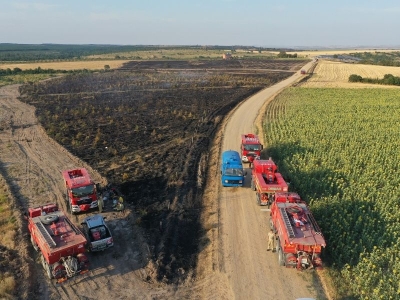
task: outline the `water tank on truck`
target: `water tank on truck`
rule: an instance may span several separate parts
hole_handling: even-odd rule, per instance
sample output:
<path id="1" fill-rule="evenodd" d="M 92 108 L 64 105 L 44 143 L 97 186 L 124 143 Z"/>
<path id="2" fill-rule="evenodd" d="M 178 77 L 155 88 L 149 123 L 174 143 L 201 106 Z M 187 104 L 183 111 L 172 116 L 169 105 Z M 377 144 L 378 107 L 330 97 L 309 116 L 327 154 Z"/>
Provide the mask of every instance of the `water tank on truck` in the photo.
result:
<path id="1" fill-rule="evenodd" d="M 86 251 L 86 238 L 81 232 L 68 218 L 63 211 L 59 210 L 57 204 L 50 203 L 45 205 L 32 208 L 29 208 L 26 217 L 28 221 L 28 229 L 30 234 L 31 242 L 35 250 L 40 252 L 40 261 L 49 279 L 57 278 L 57 282 L 61 282 L 77 275 L 83 274 L 87 272 L 89 263 L 85 253 Z"/>
<path id="2" fill-rule="evenodd" d="M 267 160 L 254 160 L 253 164 L 251 182 L 251 186 L 252 190 L 256 191 L 256 200 L 258 205 L 269 206 L 273 202 L 274 196 L 276 192 L 288 192 L 288 185 L 281 174 L 277 172 L 277 167 L 273 160 L 270 158 Z"/>

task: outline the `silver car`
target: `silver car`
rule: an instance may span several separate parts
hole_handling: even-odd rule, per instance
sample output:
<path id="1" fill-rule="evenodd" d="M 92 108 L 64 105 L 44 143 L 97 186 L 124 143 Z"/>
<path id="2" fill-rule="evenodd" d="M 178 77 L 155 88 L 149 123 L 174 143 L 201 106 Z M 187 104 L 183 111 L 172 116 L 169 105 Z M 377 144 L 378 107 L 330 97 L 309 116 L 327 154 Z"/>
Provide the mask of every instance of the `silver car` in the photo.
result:
<path id="1" fill-rule="evenodd" d="M 93 252 L 98 251 L 102 251 L 114 245 L 112 236 L 111 232 L 105 222 L 105 217 L 99 214 L 97 214 L 92 216 L 86 217 L 81 224 L 88 243 L 88 250 Z"/>

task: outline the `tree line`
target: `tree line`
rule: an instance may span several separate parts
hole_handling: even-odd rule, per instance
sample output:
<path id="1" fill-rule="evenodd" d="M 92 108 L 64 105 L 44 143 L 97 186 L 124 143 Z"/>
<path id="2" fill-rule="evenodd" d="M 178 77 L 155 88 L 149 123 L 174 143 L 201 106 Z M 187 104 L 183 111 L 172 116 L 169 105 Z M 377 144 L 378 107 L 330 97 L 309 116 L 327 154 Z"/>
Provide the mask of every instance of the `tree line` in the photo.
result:
<path id="1" fill-rule="evenodd" d="M 297 53 L 291 54 L 289 54 L 285 51 L 280 51 L 277 56 L 279 58 L 297 58 Z"/>
<path id="2" fill-rule="evenodd" d="M 215 45 L 211 46 L 193 45 L 184 45 L 180 46 L 174 45 L 169 46 L 151 45 L 101 45 L 97 44 L 79 45 L 51 44 L 22 44 L 0 43 L 0 61 L 6 62 L 37 61 L 45 61 L 70 60 L 75 59 L 79 60 L 91 55 L 99 55 L 115 53 L 119 53 L 141 51 L 176 50 L 214 50 L 221 51 L 229 49 L 234 53 L 237 49 L 264 51 L 279 51 L 286 54 L 283 58 L 293 58 L 284 51 L 294 51 L 290 49 L 282 49 L 235 45 L 236 46 L 223 46 Z M 122 59 L 124 55 L 116 55 L 115 59 Z M 298 57 L 296 53 L 294 57 Z"/>
<path id="3" fill-rule="evenodd" d="M 357 82 L 375 84 L 389 85 L 393 85 L 400 86 L 400 77 L 392 75 L 393 74 L 385 74 L 383 78 L 382 79 L 376 78 L 363 78 L 362 76 L 355 74 L 353 74 L 349 76 L 349 82 Z"/>
<path id="4" fill-rule="evenodd" d="M 34 69 L 29 69 L 23 70 L 17 67 L 13 69 L 8 68 L 6 69 L 0 69 L 0 76 L 6 76 L 22 74 L 49 74 L 72 73 L 72 74 L 77 73 L 94 72 L 91 70 L 84 69 L 80 70 L 63 70 L 47 69 L 43 69 L 40 67 L 38 67 Z M 109 67 L 107 64 L 104 69 L 107 70 L 107 66 Z"/>
<path id="5" fill-rule="evenodd" d="M 9 62 L 14 61 L 18 62 L 23 61 L 32 61 L 55 60 L 63 60 L 80 59 L 85 56 L 106 54 L 120 52 L 138 51 L 147 50 L 153 50 L 157 48 L 150 46 L 135 46 L 113 45 L 74 45 L 52 44 L 0 44 L 0 61 L 4 61 Z"/>
<path id="6" fill-rule="evenodd" d="M 399 67 L 400 65 L 400 51 L 392 52 L 382 52 L 377 51 L 373 52 L 353 53 L 348 54 L 351 56 L 358 58 L 360 60 L 356 63 L 363 64 L 377 65 L 390 66 L 395 66 Z"/>

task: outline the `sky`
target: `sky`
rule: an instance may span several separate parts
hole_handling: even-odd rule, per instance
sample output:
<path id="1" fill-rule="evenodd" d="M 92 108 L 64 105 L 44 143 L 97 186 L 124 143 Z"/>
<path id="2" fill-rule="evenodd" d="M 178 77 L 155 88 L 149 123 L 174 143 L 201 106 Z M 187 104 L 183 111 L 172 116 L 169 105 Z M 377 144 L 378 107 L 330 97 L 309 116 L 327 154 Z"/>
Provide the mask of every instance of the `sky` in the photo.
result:
<path id="1" fill-rule="evenodd" d="M 110 1 L 100 0 L 54 0 L 28 1 L 0 0 L 0 43 L 39 44 L 45 43 L 64 44 L 103 44 L 136 45 L 235 45 L 267 47 L 312 47 L 400 47 L 400 0 L 337 0 L 333 1 L 321 0 L 253 0 L 249 1 L 241 0 L 119 0 Z"/>

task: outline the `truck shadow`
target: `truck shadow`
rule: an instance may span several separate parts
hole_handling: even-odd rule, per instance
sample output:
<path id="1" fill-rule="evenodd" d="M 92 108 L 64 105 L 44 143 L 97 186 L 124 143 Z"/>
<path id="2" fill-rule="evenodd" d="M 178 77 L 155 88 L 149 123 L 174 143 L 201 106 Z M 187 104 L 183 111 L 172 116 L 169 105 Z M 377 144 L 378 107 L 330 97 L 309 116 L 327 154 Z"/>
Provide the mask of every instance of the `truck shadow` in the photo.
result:
<path id="1" fill-rule="evenodd" d="M 291 161 L 293 156 L 304 155 L 308 152 L 312 152 L 312 149 L 308 149 L 299 145 L 299 143 L 281 143 L 264 149 L 261 155 L 262 159 L 267 159 L 268 157 L 272 157 L 278 167 L 278 172 L 280 172 L 285 180 L 289 185 L 289 190 L 299 193 L 303 200 L 306 200 L 312 197 L 326 197 L 331 195 L 336 192 L 340 193 L 340 189 L 336 183 L 331 180 L 333 178 L 338 175 L 335 171 L 327 169 L 318 162 L 316 163 L 311 172 L 307 171 L 302 171 L 296 162 Z"/>
<path id="2" fill-rule="evenodd" d="M 252 173 L 251 175 L 252 170 L 249 164 L 243 164 L 243 166 L 245 174 L 245 178 L 244 183 L 242 187 L 246 188 L 250 188 L 251 187 L 251 183 Z"/>

